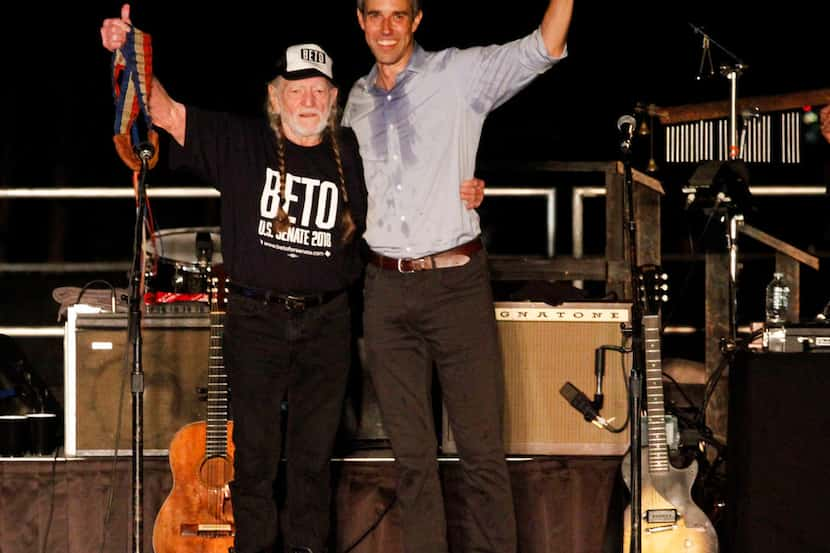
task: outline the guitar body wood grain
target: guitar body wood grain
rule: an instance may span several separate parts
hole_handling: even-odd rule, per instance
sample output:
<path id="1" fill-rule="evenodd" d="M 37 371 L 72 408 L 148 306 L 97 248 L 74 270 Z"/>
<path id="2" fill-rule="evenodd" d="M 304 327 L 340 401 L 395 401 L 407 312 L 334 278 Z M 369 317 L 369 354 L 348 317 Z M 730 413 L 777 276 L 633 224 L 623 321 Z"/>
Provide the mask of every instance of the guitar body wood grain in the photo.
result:
<path id="1" fill-rule="evenodd" d="M 718 553 L 718 542 L 716 532 L 708 517 L 691 499 L 691 489 L 697 474 L 697 463 L 693 462 L 690 466 L 680 469 L 671 466 L 668 472 L 654 475 L 645 470 L 641 474 L 642 489 L 641 502 L 642 513 L 641 532 L 641 553 Z M 676 510 L 679 515 L 675 523 L 648 523 L 645 515 L 649 510 Z M 631 548 L 631 508 L 629 504 L 624 513 L 624 553 L 629 553 Z M 622 476 L 630 490 L 630 455 L 625 455 L 622 466 Z M 647 459 L 649 449 L 645 446 L 642 450 L 642 458 Z"/>
<path id="2" fill-rule="evenodd" d="M 155 553 L 227 553 L 233 545 L 233 516 L 227 485 L 233 478 L 233 464 L 234 448 L 231 439 L 233 422 L 227 423 L 228 435 L 228 447 L 226 456 L 206 457 L 206 422 L 196 422 L 186 425 L 178 431 L 171 442 L 169 456 L 173 479 L 173 487 L 156 517 L 153 534 L 153 546 Z"/>

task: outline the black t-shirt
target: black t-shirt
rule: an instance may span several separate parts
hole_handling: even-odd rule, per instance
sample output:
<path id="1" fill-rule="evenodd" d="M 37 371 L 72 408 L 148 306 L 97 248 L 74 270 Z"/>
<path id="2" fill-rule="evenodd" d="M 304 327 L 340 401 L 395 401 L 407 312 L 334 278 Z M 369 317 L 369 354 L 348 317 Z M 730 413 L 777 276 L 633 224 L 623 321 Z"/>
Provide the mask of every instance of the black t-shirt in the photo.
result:
<path id="1" fill-rule="evenodd" d="M 343 289 L 355 280 L 362 270 L 359 246 L 365 226 L 367 195 L 362 164 L 355 135 L 350 129 L 341 129 L 337 137 L 353 220 L 357 228 L 349 244 L 343 244 L 341 217 L 344 203 L 340 188 L 340 178 L 329 133 L 319 145 L 310 147 L 299 146 L 285 139 L 286 197 L 289 201 L 287 211 L 292 224 L 287 232 L 278 233 L 274 221 L 278 210 L 279 178 L 277 138 L 265 119 L 246 118 L 228 113 L 209 112 L 187 105 L 185 148 L 171 140 L 171 164 L 174 168 L 187 167 L 212 183 L 222 194 L 221 214 L 222 252 L 225 272 L 232 282 L 245 286 L 294 293 L 313 293 Z"/>

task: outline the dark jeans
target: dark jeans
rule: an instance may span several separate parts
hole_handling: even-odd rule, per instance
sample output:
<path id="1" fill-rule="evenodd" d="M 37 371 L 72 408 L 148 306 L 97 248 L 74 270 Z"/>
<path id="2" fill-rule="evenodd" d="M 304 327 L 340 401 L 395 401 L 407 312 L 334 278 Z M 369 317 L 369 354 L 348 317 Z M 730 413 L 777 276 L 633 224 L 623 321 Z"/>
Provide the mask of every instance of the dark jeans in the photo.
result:
<path id="1" fill-rule="evenodd" d="M 465 266 L 406 274 L 368 266 L 364 294 L 364 333 L 368 366 L 376 389 L 384 425 L 394 452 L 399 473 L 397 490 L 406 553 L 447 553 L 445 512 L 438 474 L 436 437 L 430 392 L 433 360 L 436 364 L 445 406 L 458 446 L 465 480 L 469 488 L 464 525 L 465 552 L 513 553 L 516 549 L 515 517 L 502 437 L 503 376 L 500 350 L 485 251 L 479 251 Z"/>
<path id="2" fill-rule="evenodd" d="M 347 293 L 328 302 L 299 313 L 291 313 L 282 306 L 231 294 L 225 322 L 224 349 L 231 387 L 231 403 L 234 422 L 235 474 L 230 490 L 236 524 L 235 553 L 257 553 L 271 548 L 276 541 L 279 523 L 274 488 L 281 457 L 281 400 L 288 398 L 285 444 L 286 472 L 286 504 L 284 541 L 287 546 L 308 547 L 316 552 L 324 550 L 330 531 L 330 459 L 341 412 L 350 360 L 350 314 Z"/>

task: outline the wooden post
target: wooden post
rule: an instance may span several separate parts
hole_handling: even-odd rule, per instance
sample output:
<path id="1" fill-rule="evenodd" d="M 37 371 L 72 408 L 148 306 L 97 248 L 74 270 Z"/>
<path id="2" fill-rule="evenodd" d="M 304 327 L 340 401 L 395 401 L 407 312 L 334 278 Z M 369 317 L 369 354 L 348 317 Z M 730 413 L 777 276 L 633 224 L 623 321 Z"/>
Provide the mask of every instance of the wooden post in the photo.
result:
<path id="1" fill-rule="evenodd" d="M 720 344 L 723 338 L 729 338 L 729 319 L 728 306 L 730 301 L 729 282 L 729 254 L 713 252 L 705 254 L 705 358 L 706 382 L 710 382 L 714 373 L 718 371 L 723 362 Z M 717 386 L 713 391 L 706 408 L 705 417 L 707 426 L 711 429 L 716 439 L 725 441 L 727 436 L 728 388 L 729 365 L 722 368 Z"/>
<path id="2" fill-rule="evenodd" d="M 625 185 L 623 176 L 612 172 L 606 172 L 605 177 L 606 194 L 605 205 L 606 233 L 606 260 L 608 264 L 608 275 L 605 289 L 607 293 L 616 293 L 620 299 L 631 298 L 630 275 L 630 269 L 627 262 L 628 257 L 627 234 L 623 224 L 625 219 Z"/>

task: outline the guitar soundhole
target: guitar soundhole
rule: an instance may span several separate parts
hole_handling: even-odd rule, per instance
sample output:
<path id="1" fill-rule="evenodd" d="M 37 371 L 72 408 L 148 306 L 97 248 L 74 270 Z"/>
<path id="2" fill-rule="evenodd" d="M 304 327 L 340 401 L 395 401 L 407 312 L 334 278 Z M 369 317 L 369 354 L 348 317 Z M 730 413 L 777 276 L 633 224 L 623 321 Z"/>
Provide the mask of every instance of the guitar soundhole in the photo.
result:
<path id="1" fill-rule="evenodd" d="M 199 474 L 202 482 L 206 487 L 214 489 L 221 489 L 233 479 L 233 469 L 231 461 L 225 457 L 216 456 L 205 459 L 200 468 Z"/>

